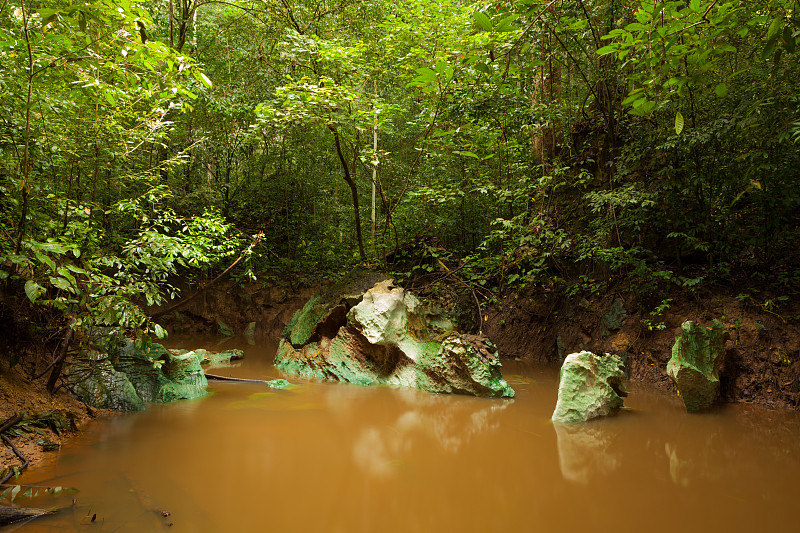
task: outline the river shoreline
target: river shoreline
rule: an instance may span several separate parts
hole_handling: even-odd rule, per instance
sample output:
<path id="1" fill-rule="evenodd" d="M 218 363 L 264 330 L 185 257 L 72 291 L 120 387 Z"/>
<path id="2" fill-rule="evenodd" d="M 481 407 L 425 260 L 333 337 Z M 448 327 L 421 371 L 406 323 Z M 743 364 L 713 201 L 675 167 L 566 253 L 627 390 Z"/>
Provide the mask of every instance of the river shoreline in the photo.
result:
<path id="1" fill-rule="evenodd" d="M 791 314 L 794 310 L 770 311 L 757 302 L 770 299 L 768 294 L 744 299 L 720 291 L 715 294 L 675 293 L 661 299 L 669 304 L 657 315 L 636 300 L 629 291 L 610 292 L 590 298 L 568 298 L 545 291 L 523 293 L 507 291 L 499 303 L 482 307 L 484 331 L 499 348 L 502 357 L 558 368 L 567 354 L 584 349 L 623 355 L 627 362 L 629 381 L 652 385 L 656 390 L 676 393 L 665 369 L 676 333 L 685 319 L 702 322 L 719 318 L 729 330 L 729 359 L 722 375 L 722 402 L 760 405 L 771 409 L 796 410 L 800 401 L 800 337 Z M 256 322 L 256 334 L 261 338 L 276 338 L 296 310 L 322 286 L 299 289 L 290 293 L 286 287 L 265 287 L 256 283 L 243 286 L 226 281 L 174 313 L 164 317 L 164 326 L 174 335 L 218 335 L 222 324 L 240 335 L 249 323 Z M 62 411 L 71 423 L 68 430 L 57 433 L 48 427 L 39 428 L 40 434 L 12 437 L 13 441 L 29 460 L 29 468 L 34 468 L 56 452 L 42 450 L 41 438 L 58 445 L 79 432 L 88 421 L 115 413 L 88 407 L 61 390 L 52 397 L 45 392 L 42 380 L 31 382 L 19 367 L 0 369 L 0 419 L 18 413 L 33 416 Z M 625 310 L 621 320 L 611 331 L 606 323 L 609 311 L 615 305 Z M 8 446 L 0 448 L 1 464 L 12 467 L 20 463 Z"/>

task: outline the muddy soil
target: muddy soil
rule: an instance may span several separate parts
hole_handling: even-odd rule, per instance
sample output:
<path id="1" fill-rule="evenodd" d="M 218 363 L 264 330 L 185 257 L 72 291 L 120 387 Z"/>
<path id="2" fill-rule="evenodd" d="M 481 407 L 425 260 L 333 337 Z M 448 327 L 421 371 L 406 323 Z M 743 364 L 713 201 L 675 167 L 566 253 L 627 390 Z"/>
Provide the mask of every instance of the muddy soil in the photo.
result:
<path id="1" fill-rule="evenodd" d="M 32 468 L 58 455 L 62 442 L 78 433 L 83 425 L 90 420 L 99 416 L 112 416 L 113 412 L 89 408 L 62 390 L 51 396 L 46 392 L 44 380 L 31 381 L 18 365 L 10 369 L 6 367 L 6 361 L 0 361 L 0 423 L 17 413 L 29 418 L 56 412 L 68 423 L 67 427 L 56 432 L 51 427 L 36 427 L 34 431 L 22 436 L 13 436 L 9 438 L 29 462 L 28 468 Z M 22 463 L 10 447 L 3 444 L 0 448 L 0 473 L 7 467 L 19 467 Z M 14 483 L 12 478 L 8 483 Z"/>
<path id="2" fill-rule="evenodd" d="M 255 337 L 277 338 L 296 310 L 302 307 L 309 298 L 322 290 L 325 284 L 320 284 L 316 286 L 292 289 L 287 285 L 265 286 L 257 282 L 243 286 L 227 281 L 212 287 L 173 311 L 160 316 L 157 321 L 171 333 L 196 333 L 209 334 L 220 333 L 221 324 L 228 328 L 234 335 L 242 335 L 249 323 L 255 322 Z M 182 293 L 187 301 L 194 294 L 193 289 L 183 288 Z M 158 313 L 171 306 L 156 307 L 151 309 L 151 313 Z"/>
<path id="3" fill-rule="evenodd" d="M 724 323 L 729 333 L 725 366 L 720 376 L 722 398 L 727 402 L 763 405 L 772 408 L 797 408 L 800 403 L 800 306 L 796 303 L 783 301 L 776 305 L 777 297 L 764 293 L 742 298 L 739 293 L 727 293 L 723 290 L 692 293 L 678 292 L 663 295 L 661 301 L 670 300 L 663 312 L 654 315 L 655 307 L 644 307 L 631 292 L 620 291 L 590 298 L 569 298 L 544 291 L 524 294 L 508 293 L 497 306 L 488 309 L 486 333 L 498 346 L 502 355 L 559 367 L 566 355 L 585 349 L 596 352 L 616 353 L 626 360 L 629 377 L 635 381 L 649 383 L 661 390 L 676 391 L 666 372 L 673 344 L 683 322 L 687 320 L 704 323 L 717 319 Z M 615 300 L 619 300 L 626 312 L 617 329 L 604 328 L 604 316 L 608 316 Z"/>

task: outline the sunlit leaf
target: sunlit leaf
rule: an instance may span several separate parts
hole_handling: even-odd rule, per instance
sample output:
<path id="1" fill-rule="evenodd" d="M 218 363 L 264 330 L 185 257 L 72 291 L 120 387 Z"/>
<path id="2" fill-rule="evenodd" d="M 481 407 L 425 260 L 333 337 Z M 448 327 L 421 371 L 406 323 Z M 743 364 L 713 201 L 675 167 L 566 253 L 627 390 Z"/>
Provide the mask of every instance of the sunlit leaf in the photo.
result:
<path id="1" fill-rule="evenodd" d="M 676 134 L 680 135 L 684 128 L 684 118 L 681 112 L 679 110 L 676 114 L 675 119 L 675 126 L 674 124 Z"/>
<path id="2" fill-rule="evenodd" d="M 485 31 L 492 31 L 492 24 L 490 19 L 485 13 L 481 12 L 474 12 L 474 19 L 478 26 Z"/>
<path id="3" fill-rule="evenodd" d="M 45 289 L 39 284 L 32 280 L 28 280 L 25 284 L 24 289 L 27 296 L 31 302 L 34 302 L 44 293 Z"/>

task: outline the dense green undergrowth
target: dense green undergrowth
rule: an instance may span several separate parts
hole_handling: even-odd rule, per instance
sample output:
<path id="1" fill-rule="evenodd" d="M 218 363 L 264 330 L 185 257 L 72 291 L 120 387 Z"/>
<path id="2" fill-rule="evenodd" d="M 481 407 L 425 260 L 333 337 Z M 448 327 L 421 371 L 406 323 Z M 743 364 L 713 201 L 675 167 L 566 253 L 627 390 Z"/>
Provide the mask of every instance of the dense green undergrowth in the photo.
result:
<path id="1" fill-rule="evenodd" d="M 88 325 L 114 326 L 147 339 L 164 331 L 143 309 L 178 296 L 168 280 L 185 276 L 202 287 L 224 272 L 238 280 L 296 284 L 339 277 L 358 264 L 389 270 L 410 284 L 457 283 L 482 306 L 507 289 L 552 288 L 569 296 L 598 294 L 618 280 L 655 310 L 673 288 L 689 291 L 716 284 L 733 285 L 744 300 L 763 287 L 770 294 L 756 305 L 777 310 L 800 287 L 800 156 L 799 65 L 796 53 L 800 24 L 797 2 L 608 0 L 468 2 L 445 0 L 337 2 L 235 0 L 227 3 L 101 0 L 86 6 L 62 0 L 43 5 L 10 1 L 0 12 L 0 267 L 6 305 L 20 310 L 22 297 L 47 317 L 31 327 L 55 339 L 54 358 L 64 357 Z"/>

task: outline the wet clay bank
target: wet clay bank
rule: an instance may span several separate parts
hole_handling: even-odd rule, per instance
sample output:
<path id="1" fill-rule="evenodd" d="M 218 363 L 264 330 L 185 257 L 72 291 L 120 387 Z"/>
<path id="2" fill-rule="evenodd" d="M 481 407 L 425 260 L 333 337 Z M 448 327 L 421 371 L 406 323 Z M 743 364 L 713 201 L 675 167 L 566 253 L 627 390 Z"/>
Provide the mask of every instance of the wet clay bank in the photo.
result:
<path id="1" fill-rule="evenodd" d="M 505 294 L 497 305 L 483 305 L 483 332 L 496 345 L 503 360 L 513 358 L 559 368 L 568 354 L 588 350 L 598 354 L 613 353 L 623 357 L 628 380 L 650 384 L 659 390 L 677 392 L 666 371 L 672 348 L 684 322 L 690 320 L 697 324 L 707 324 L 719 319 L 727 330 L 726 363 L 720 374 L 720 396 L 726 402 L 763 405 L 772 408 L 797 409 L 800 405 L 800 301 L 779 301 L 775 295 L 753 292 L 744 299 L 739 292 L 722 289 L 663 295 L 658 302 L 648 304 L 638 300 L 631 292 L 622 290 L 589 298 L 571 297 L 546 291 Z M 292 293 L 287 288 L 269 287 L 253 284 L 243 287 L 230 283 L 212 289 L 175 313 L 163 317 L 163 321 L 173 333 L 219 333 L 221 321 L 235 333 L 242 333 L 252 321 L 259 337 L 278 338 L 295 313 L 313 296 L 323 291 L 327 284 L 304 288 Z M 664 301 L 668 304 L 659 312 L 655 312 Z"/>
<path id="2" fill-rule="evenodd" d="M 485 311 L 488 321 L 484 331 L 503 355 L 559 368 L 568 354 L 585 350 L 597 353 L 612 353 L 621 356 L 625 364 L 626 377 L 633 382 L 646 383 L 662 391 L 676 392 L 675 385 L 669 378 L 667 368 L 676 339 L 681 333 L 681 326 L 688 320 L 696 324 L 709 327 L 718 319 L 726 329 L 725 364 L 720 373 L 720 395 L 723 402 L 763 405 L 770 408 L 797 409 L 800 404 L 800 304 L 791 300 L 769 311 L 762 303 L 773 301 L 767 294 L 750 296 L 746 299 L 722 292 L 701 291 L 695 294 L 665 294 L 661 301 L 669 303 L 662 312 L 645 305 L 629 293 L 612 293 L 592 298 L 570 298 L 545 292 L 506 295 L 500 304 Z"/>

